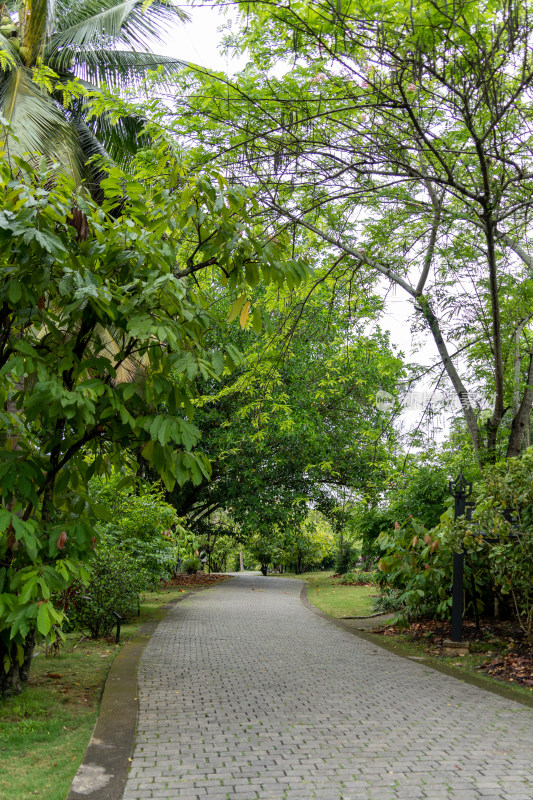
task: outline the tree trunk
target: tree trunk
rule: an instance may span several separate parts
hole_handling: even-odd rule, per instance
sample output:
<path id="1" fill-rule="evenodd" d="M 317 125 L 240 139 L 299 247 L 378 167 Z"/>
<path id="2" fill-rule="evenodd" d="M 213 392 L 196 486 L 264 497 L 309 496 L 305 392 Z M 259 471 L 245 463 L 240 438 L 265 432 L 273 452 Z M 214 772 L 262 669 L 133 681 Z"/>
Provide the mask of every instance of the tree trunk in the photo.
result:
<path id="1" fill-rule="evenodd" d="M 495 227 L 491 213 L 486 205 L 483 221 L 487 245 L 487 254 L 489 270 L 489 277 L 492 323 L 492 346 L 494 365 L 495 402 L 492 417 L 487 422 L 487 461 L 494 462 L 497 457 L 497 437 L 504 413 L 504 372 L 501 336 L 500 301 L 497 274 L 497 261 L 495 249 Z M 482 167 L 485 172 L 485 166 L 483 162 Z"/>
<path id="2" fill-rule="evenodd" d="M 19 664 L 16 645 L 10 641 L 8 646 L 0 635 L 0 697 L 3 698 L 19 694 L 23 691 L 29 678 L 31 662 L 35 645 L 35 631 L 31 631 L 27 636 L 23 646 L 23 661 L 22 665 Z M 10 658 L 11 664 L 6 674 L 4 667 L 4 659 L 6 655 Z M 7 634 L 8 630 L 3 632 Z"/>
<path id="3" fill-rule="evenodd" d="M 527 387 L 524 392 L 519 408 L 513 419 L 508 444 L 507 453 L 507 457 L 514 457 L 520 454 L 522 442 L 526 433 L 529 429 L 531 409 L 533 405 L 533 351 L 530 355 L 530 360 L 527 378 Z"/>
<path id="4" fill-rule="evenodd" d="M 423 295 L 417 298 L 419 308 L 432 334 L 445 370 L 450 379 L 462 406 L 463 413 L 470 435 L 475 455 L 479 463 L 483 463 L 483 454 L 481 453 L 479 429 L 476 417 L 471 405 L 468 393 L 452 361 L 442 335 L 439 323 L 428 301 Z"/>
<path id="5" fill-rule="evenodd" d="M 513 417 L 515 417 L 519 409 L 520 401 L 520 383 L 521 363 L 520 340 L 524 326 L 529 321 L 530 317 L 529 316 L 521 320 L 516 330 L 515 335 L 514 369 L 513 394 L 513 402 L 512 409 Z"/>

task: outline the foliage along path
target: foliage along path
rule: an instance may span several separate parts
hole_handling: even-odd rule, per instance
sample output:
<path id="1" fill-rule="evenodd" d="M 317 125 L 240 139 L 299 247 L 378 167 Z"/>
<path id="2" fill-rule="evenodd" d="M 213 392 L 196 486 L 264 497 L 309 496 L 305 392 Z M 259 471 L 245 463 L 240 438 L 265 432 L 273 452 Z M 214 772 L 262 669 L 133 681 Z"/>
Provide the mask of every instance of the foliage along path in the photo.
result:
<path id="1" fill-rule="evenodd" d="M 142 657 L 139 675 L 139 721 L 132 765 L 123 800 L 197 800 L 267 800 L 402 800 L 527 800 L 533 784 L 533 715 L 530 709 L 401 658 L 332 625 L 299 603 L 300 583 L 293 580 L 244 575 L 194 596 L 172 608 L 153 636 Z"/>

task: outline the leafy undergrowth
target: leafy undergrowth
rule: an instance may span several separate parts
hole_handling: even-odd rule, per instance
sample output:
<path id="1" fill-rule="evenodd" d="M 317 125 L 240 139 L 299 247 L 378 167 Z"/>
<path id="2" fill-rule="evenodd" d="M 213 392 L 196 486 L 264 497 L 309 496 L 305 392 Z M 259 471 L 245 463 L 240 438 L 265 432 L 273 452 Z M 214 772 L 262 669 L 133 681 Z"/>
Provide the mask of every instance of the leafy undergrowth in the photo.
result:
<path id="1" fill-rule="evenodd" d="M 71 782 L 81 762 L 95 723 L 100 699 L 107 674 L 115 655 L 141 624 L 157 616 L 162 606 L 185 589 L 171 587 L 143 596 L 140 616 L 122 626 L 121 645 L 116 645 L 113 638 L 93 641 L 85 638 L 79 632 L 68 634 L 66 643 L 59 648 L 59 653 L 48 658 L 43 647 L 36 646 L 28 688 L 19 696 L 0 702 L 0 797 L 12 800 L 27 800 L 34 797 L 44 800 L 64 800 L 68 793 Z"/>
<path id="2" fill-rule="evenodd" d="M 333 576 L 340 579 L 340 583 L 344 585 L 375 585 L 380 576 L 379 574 L 374 571 L 358 570 L 354 570 L 344 574 L 340 574 Z"/>
<path id="3" fill-rule="evenodd" d="M 290 573 L 285 573 L 280 577 L 292 577 L 304 580 L 309 584 L 308 598 L 316 607 L 335 618 L 365 616 L 373 614 L 373 601 L 379 590 L 373 585 L 346 585 L 342 583 L 343 576 L 328 572 L 310 572 L 297 575 Z"/>
<path id="4" fill-rule="evenodd" d="M 400 646 L 409 650 L 411 654 L 437 659 L 442 663 L 459 666 L 466 671 L 499 679 L 528 693 L 533 693 L 533 655 L 527 645 L 518 626 L 512 622 L 495 622 L 491 620 L 482 620 L 478 630 L 473 622 L 465 621 L 463 625 L 463 639 L 469 642 L 469 653 L 461 656 L 447 657 L 442 655 L 443 639 L 450 639 L 450 624 L 433 620 L 420 620 L 412 623 L 408 628 L 389 626 L 375 633 L 385 637 L 392 637 Z"/>

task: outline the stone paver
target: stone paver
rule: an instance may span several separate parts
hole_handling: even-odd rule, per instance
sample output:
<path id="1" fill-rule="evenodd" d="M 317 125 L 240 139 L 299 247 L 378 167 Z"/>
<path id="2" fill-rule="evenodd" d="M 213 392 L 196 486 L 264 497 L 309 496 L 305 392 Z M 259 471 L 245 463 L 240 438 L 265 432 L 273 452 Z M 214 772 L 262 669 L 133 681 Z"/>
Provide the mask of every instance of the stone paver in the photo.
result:
<path id="1" fill-rule="evenodd" d="M 144 651 L 139 672 L 139 717 L 135 750 L 123 800 L 485 800 L 533 800 L 533 712 L 528 708 L 399 657 L 338 628 L 303 606 L 299 601 L 300 583 L 288 579 L 242 576 L 196 595 L 171 609 Z"/>

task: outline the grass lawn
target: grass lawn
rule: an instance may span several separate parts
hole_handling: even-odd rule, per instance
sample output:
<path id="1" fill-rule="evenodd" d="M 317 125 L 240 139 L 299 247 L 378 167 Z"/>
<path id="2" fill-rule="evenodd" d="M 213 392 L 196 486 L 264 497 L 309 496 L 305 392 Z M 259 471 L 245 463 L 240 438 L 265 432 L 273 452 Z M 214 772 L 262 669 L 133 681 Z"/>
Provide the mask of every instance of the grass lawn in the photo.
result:
<path id="1" fill-rule="evenodd" d="M 141 624 L 158 615 L 162 606 L 183 590 L 174 587 L 143 596 L 140 617 L 122 626 L 121 645 L 114 645 L 114 635 L 110 641 L 84 639 L 79 632 L 68 634 L 66 643 L 55 657 L 46 658 L 43 647 L 36 647 L 28 689 L 19 696 L 0 702 L 0 798 L 7 800 L 28 800 L 33 797 L 43 800 L 65 800 L 72 780 L 82 760 L 96 720 L 100 698 L 107 674 L 115 655 Z"/>
<path id="2" fill-rule="evenodd" d="M 280 577 L 290 577 L 305 580 L 309 585 L 308 598 L 317 608 L 334 617 L 338 618 L 350 616 L 365 616 L 373 614 L 373 599 L 378 593 L 377 587 L 371 585 L 355 586 L 340 584 L 340 578 L 333 578 L 333 572 L 319 571 L 305 573 L 298 575 L 291 573 L 284 573 Z"/>

